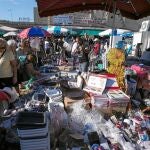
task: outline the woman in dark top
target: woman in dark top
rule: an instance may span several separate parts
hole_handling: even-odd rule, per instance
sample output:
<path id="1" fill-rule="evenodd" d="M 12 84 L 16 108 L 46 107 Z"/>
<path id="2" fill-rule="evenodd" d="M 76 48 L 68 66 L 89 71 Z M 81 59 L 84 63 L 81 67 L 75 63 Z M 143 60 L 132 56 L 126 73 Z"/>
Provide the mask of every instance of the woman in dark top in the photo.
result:
<path id="1" fill-rule="evenodd" d="M 82 72 L 87 72 L 88 68 L 88 50 L 86 50 L 82 40 L 81 38 L 78 43 L 79 44 L 78 48 L 78 52 L 79 64 L 79 71 Z"/>

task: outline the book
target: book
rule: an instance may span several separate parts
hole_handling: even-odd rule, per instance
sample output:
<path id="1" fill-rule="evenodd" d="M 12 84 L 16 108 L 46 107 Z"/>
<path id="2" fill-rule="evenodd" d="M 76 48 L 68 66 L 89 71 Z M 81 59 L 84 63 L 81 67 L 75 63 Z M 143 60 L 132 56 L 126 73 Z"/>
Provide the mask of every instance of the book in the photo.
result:
<path id="1" fill-rule="evenodd" d="M 117 100 L 121 100 L 119 101 L 124 100 L 129 100 L 130 99 L 123 91 L 119 90 L 109 90 L 107 93 L 107 94 L 110 99 Z"/>

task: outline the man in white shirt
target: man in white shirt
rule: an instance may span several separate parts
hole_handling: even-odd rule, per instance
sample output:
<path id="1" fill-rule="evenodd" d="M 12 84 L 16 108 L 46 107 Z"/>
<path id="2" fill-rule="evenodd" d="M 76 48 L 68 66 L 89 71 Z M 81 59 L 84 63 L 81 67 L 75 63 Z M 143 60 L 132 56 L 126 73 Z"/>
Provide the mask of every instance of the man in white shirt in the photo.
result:
<path id="1" fill-rule="evenodd" d="M 48 38 L 46 38 L 44 43 L 44 47 L 46 55 L 50 54 L 50 44 L 48 40 Z"/>
<path id="2" fill-rule="evenodd" d="M 17 83 L 17 68 L 15 58 L 12 52 L 13 51 L 8 50 L 7 43 L 4 39 L 0 38 L 0 88 L 11 86 L 12 86 Z"/>
<path id="3" fill-rule="evenodd" d="M 75 67 L 75 63 L 77 62 L 78 56 L 78 52 L 77 54 L 79 45 L 78 43 L 80 39 L 78 36 L 75 40 L 75 41 L 72 46 L 71 55 L 73 58 L 73 67 Z"/>

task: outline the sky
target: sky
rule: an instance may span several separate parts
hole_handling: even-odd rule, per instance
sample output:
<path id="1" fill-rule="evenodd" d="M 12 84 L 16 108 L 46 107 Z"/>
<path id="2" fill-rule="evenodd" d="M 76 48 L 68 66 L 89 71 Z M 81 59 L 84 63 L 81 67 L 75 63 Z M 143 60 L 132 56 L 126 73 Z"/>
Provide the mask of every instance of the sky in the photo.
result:
<path id="1" fill-rule="evenodd" d="M 29 21 L 33 21 L 33 7 L 37 6 L 36 1 L 34 0 L 0 0 L 0 20 L 4 20 L 17 21 L 22 21 L 24 20 Z"/>

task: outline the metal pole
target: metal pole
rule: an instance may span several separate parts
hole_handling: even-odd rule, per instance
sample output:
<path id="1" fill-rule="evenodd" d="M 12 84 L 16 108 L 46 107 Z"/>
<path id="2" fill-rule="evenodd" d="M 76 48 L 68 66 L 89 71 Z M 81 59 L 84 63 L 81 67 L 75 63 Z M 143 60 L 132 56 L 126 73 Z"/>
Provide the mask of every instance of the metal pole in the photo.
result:
<path id="1" fill-rule="evenodd" d="M 113 0 L 113 19 L 112 26 L 112 30 L 111 43 L 110 44 L 112 49 L 113 42 L 112 44 L 113 40 L 113 32 L 115 29 L 115 20 L 116 6 L 116 0 Z"/>
<path id="2" fill-rule="evenodd" d="M 10 18 L 11 16 L 10 20 L 13 21 L 13 18 L 12 9 L 8 9 L 8 10 L 10 13 Z"/>

